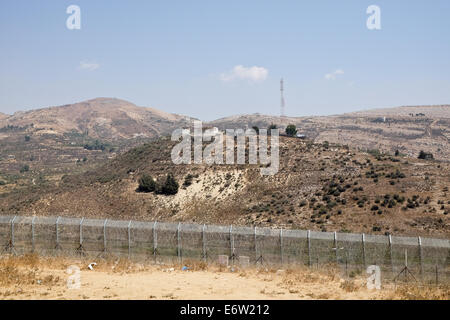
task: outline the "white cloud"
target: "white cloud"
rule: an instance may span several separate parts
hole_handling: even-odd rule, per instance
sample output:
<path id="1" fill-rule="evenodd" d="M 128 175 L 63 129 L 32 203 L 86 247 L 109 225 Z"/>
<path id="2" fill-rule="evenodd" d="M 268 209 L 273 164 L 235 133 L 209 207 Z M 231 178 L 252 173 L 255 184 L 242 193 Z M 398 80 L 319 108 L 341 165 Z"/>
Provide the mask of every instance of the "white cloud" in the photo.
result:
<path id="1" fill-rule="evenodd" d="M 221 80 L 226 82 L 234 80 L 247 80 L 255 82 L 263 81 L 267 78 L 268 74 L 268 70 L 262 67 L 252 66 L 254 67 L 245 67 L 241 65 L 237 65 L 230 71 L 226 73 L 222 73 L 220 76 Z"/>
<path id="2" fill-rule="evenodd" d="M 81 69 L 91 71 L 98 69 L 100 66 L 99 64 L 91 62 L 81 61 L 79 67 Z"/>
<path id="3" fill-rule="evenodd" d="M 334 72 L 326 74 L 325 77 L 326 80 L 335 80 L 338 75 L 343 75 L 344 73 L 345 72 L 341 69 L 338 69 L 334 71 Z"/>

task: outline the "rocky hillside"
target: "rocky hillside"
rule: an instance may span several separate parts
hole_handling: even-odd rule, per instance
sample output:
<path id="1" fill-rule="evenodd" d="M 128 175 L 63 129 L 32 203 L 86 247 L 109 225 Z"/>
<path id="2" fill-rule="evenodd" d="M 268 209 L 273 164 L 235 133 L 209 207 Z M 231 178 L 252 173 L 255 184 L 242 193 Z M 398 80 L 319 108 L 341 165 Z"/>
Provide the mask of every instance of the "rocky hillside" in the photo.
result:
<path id="1" fill-rule="evenodd" d="M 440 106 L 420 106 L 379 109 L 358 112 L 332 116 L 312 117 L 301 117 L 295 118 L 267 116 L 258 114 L 234 116 L 220 119 L 210 123 L 222 129 L 227 128 L 242 128 L 256 126 L 266 129 L 272 122 L 282 129 L 291 123 L 296 125 L 301 133 L 318 143 L 326 141 L 350 146 L 364 150 L 378 150 L 392 153 L 397 150 L 414 158 L 422 150 L 432 153 L 435 158 L 445 161 L 450 161 L 450 104 Z"/>
<path id="2" fill-rule="evenodd" d="M 290 228 L 363 232 L 403 235 L 450 236 L 450 198 L 448 188 L 450 184 L 450 163 L 433 160 L 422 160 L 401 155 L 362 152 L 345 146 L 281 137 L 280 146 L 280 170 L 275 176 L 260 176 L 260 165 L 174 165 L 171 160 L 170 153 L 174 143 L 165 138 L 134 148 L 96 168 L 90 168 L 87 172 L 67 175 L 52 181 L 42 178 L 45 182 L 33 185 L 33 172 L 25 173 L 18 182 L 0 186 L 0 214 L 22 214 L 106 217 L 121 219 L 129 219 L 268 226 Z M 177 195 L 170 195 L 136 192 L 139 178 L 147 174 L 162 182 L 171 172 L 180 185 Z"/>
<path id="3" fill-rule="evenodd" d="M 145 107 L 139 107 L 127 101 L 111 98 L 99 98 L 83 102 L 61 106 L 45 108 L 23 112 L 17 112 L 13 115 L 5 118 L 0 117 L 0 128 L 9 126 L 24 127 L 28 129 L 29 134 L 41 135 L 45 134 L 60 135 L 73 132 L 89 135 L 90 137 L 105 140 L 128 139 L 136 137 L 155 137 L 168 134 L 173 130 L 188 123 L 189 118 L 179 115 L 167 113 L 156 109 Z"/>

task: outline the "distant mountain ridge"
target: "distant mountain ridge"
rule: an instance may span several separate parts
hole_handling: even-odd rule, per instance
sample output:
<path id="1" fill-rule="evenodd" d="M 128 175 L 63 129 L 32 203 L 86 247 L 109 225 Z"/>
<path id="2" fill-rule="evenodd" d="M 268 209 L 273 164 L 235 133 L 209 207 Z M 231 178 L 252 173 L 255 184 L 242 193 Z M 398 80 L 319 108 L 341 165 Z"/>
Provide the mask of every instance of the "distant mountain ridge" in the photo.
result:
<path id="1" fill-rule="evenodd" d="M 422 150 L 433 153 L 436 159 L 449 161 L 450 157 L 450 105 L 437 105 L 433 106 L 408 106 L 368 110 L 328 116 L 283 117 L 254 113 L 229 116 L 208 122 L 204 122 L 204 126 L 215 126 L 222 130 L 228 129 L 257 127 L 266 128 L 273 123 L 283 130 L 289 124 L 296 124 L 299 133 L 316 142 L 327 141 L 347 145 L 364 150 L 378 150 L 392 153 L 398 151 L 414 157 Z M 73 132 L 84 134 L 92 138 L 110 141 L 120 139 L 130 139 L 138 137 L 151 138 L 172 134 L 173 129 L 192 126 L 192 117 L 169 113 L 149 107 L 140 107 L 130 102 L 114 98 L 97 98 L 91 100 L 60 106 L 39 109 L 23 112 L 17 112 L 11 116 L 0 114 L 0 129 L 7 126 L 30 127 L 26 129 L 29 134 L 61 136 Z"/>

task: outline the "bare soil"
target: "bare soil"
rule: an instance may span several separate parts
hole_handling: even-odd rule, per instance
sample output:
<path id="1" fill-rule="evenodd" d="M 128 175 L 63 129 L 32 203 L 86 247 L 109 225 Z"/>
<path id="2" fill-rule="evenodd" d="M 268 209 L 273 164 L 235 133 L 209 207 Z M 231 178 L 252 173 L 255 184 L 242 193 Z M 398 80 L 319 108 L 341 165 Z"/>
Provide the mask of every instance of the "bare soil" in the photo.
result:
<path id="1" fill-rule="evenodd" d="M 450 296 L 450 288 L 446 286 L 435 287 L 401 286 L 395 287 L 390 284 L 384 284 L 381 290 L 368 290 L 364 279 L 343 279 L 328 270 L 319 271 L 300 268 L 287 270 L 245 269 L 240 270 L 207 265 L 197 262 L 190 263 L 188 271 L 182 271 L 179 265 L 147 265 L 132 263 L 124 260 L 114 261 L 97 261 L 97 265 L 91 271 L 87 266 L 92 261 L 61 258 L 39 258 L 35 256 L 1 257 L 0 262 L 0 299 L 74 299 L 78 300 L 95 299 L 217 299 L 223 300 L 232 299 L 379 299 L 441 299 L 448 300 Z M 66 268 L 73 265 L 78 266 L 80 270 L 81 287 L 77 289 L 69 289 L 67 285 L 68 274 Z"/>

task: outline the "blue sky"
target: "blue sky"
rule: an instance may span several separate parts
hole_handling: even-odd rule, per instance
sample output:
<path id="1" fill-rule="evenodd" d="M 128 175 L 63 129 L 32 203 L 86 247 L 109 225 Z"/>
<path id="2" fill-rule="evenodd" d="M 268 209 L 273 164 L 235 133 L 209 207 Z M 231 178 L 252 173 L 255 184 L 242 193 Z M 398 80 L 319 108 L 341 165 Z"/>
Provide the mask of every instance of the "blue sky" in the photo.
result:
<path id="1" fill-rule="evenodd" d="M 209 120 L 234 114 L 253 113 L 279 114 L 279 81 L 282 76 L 285 81 L 286 115 L 294 116 L 335 114 L 376 107 L 450 103 L 450 1 L 400 0 L 331 0 L 301 1 L 231 0 L 223 1 L 207 0 L 154 1 L 46 0 L 40 1 L 2 0 L 0 4 L 0 112 L 11 114 L 15 111 L 71 103 L 97 97 L 118 97 L 137 104 Z M 81 30 L 66 29 L 66 8 L 73 3 L 81 8 Z M 368 30 L 366 9 L 370 5 L 378 5 L 381 10 L 381 30 Z"/>

